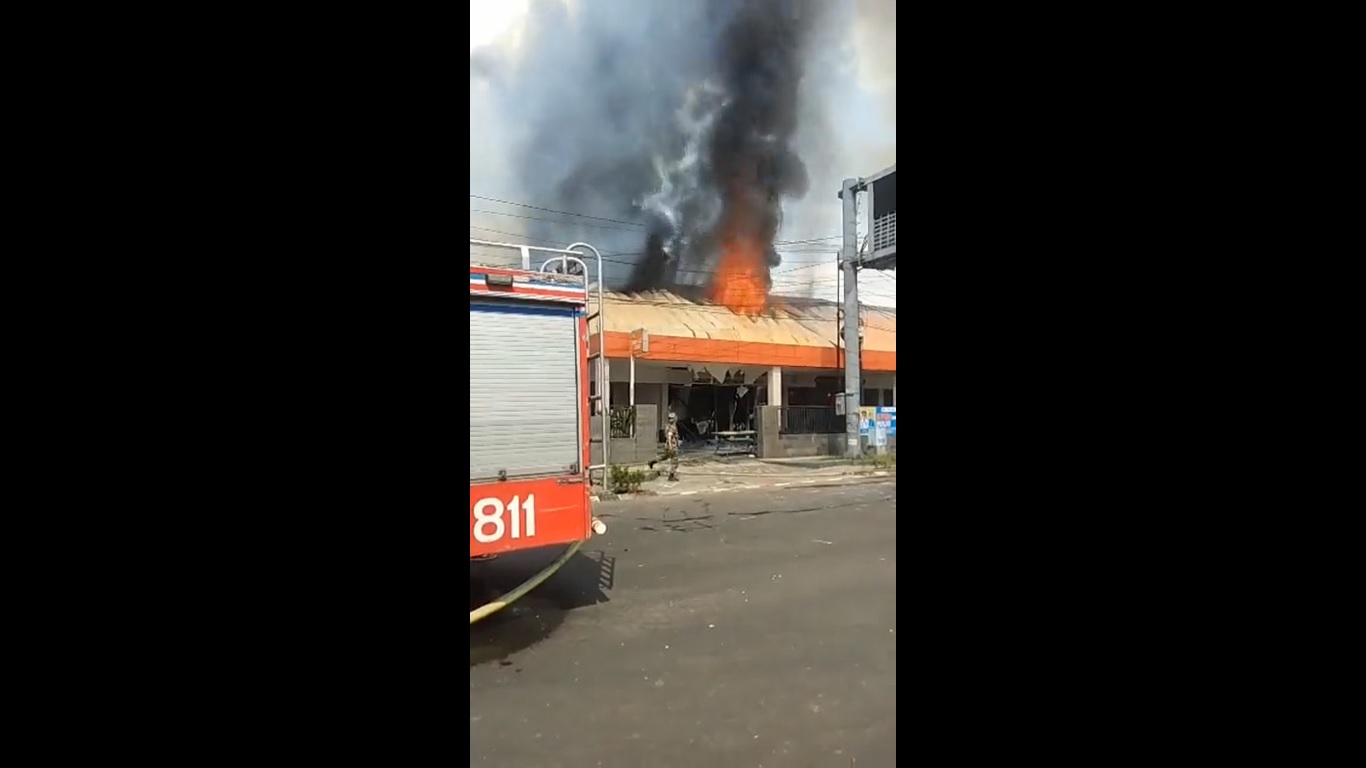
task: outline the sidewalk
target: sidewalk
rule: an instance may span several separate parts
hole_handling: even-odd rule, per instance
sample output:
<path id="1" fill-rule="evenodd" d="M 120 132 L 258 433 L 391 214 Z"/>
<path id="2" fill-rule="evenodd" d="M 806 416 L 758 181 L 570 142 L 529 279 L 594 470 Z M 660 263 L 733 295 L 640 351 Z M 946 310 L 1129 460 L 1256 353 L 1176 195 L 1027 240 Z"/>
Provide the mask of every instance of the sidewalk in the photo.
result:
<path id="1" fill-rule="evenodd" d="M 662 478 L 650 480 L 641 485 L 639 496 L 691 495 L 739 490 L 755 490 L 767 487 L 780 488 L 792 486 L 829 485 L 878 481 L 896 477 L 895 466 L 883 467 L 857 463 L 839 457 L 809 457 L 797 459 L 709 458 L 685 457 L 678 469 L 678 480 L 672 482 Z M 602 498 L 614 498 L 612 494 L 604 494 Z M 631 493 L 620 498 L 632 498 Z"/>

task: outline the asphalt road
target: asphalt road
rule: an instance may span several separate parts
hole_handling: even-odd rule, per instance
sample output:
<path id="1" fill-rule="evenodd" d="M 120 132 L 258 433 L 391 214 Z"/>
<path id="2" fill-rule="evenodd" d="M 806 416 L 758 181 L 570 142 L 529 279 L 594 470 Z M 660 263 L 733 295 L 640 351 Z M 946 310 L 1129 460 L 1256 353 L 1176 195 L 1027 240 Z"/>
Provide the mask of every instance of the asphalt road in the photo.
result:
<path id="1" fill-rule="evenodd" d="M 775 489 L 599 503 L 597 509 L 610 526 L 607 534 L 593 539 L 560 573 L 513 607 L 471 629 L 470 765 L 516 768 L 679 768 L 894 767 L 896 756 L 896 485 L 895 480 L 827 488 Z M 525 553 L 471 566 L 471 600 L 513 586 L 559 554 Z"/>

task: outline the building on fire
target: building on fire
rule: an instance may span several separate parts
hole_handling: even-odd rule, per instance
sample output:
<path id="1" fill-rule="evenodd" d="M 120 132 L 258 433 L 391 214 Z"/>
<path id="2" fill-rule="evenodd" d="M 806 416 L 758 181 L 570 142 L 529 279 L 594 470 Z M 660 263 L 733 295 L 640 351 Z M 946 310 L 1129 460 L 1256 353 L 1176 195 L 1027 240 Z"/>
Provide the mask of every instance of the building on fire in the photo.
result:
<path id="1" fill-rule="evenodd" d="M 662 420 L 670 410 L 676 414 L 685 444 L 705 445 L 712 434 L 756 429 L 756 413 L 763 405 L 781 421 L 777 430 L 794 436 L 807 435 L 805 448 L 794 447 L 790 454 L 840 453 L 845 429 L 842 404 L 836 402 L 845 385 L 839 307 L 831 301 L 769 296 L 766 309 L 756 314 L 736 312 L 719 303 L 687 299 L 669 290 L 605 294 L 606 354 L 609 363 L 610 401 L 615 416 L 635 404 L 643 418 L 633 425 L 639 449 L 617 445 L 633 429 L 613 427 L 613 462 L 652 456 Z M 861 310 L 861 406 L 896 406 L 897 397 L 895 309 L 864 305 Z M 590 351 L 597 352 L 597 317 L 590 321 Z M 590 392 L 597 393 L 597 366 L 590 366 Z M 828 445 L 815 437 L 829 434 Z"/>

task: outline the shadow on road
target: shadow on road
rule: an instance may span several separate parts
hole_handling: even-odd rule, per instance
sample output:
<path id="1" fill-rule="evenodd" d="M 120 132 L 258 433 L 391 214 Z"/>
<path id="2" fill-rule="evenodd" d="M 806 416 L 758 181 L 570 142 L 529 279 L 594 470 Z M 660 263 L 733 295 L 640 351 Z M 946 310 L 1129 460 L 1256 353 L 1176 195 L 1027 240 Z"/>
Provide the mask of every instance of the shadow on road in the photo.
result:
<path id="1" fill-rule="evenodd" d="M 601 551 L 585 550 L 578 553 L 544 583 L 513 604 L 470 628 L 470 667 L 495 661 L 505 665 L 513 663 L 507 657 L 533 646 L 550 636 L 564 620 L 569 611 L 606 602 L 615 580 L 615 558 Z M 471 610 L 498 598 L 533 576 L 562 553 L 562 548 L 548 552 L 536 551 L 514 553 L 488 562 L 471 563 L 470 582 Z"/>

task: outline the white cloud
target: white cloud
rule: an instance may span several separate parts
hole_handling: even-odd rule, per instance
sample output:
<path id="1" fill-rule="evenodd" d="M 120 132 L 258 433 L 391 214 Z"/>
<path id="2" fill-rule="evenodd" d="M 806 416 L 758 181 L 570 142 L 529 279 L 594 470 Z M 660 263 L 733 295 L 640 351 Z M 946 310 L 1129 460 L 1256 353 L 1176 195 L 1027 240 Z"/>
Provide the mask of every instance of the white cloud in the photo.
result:
<path id="1" fill-rule="evenodd" d="M 471 51 L 494 42 L 518 24 L 525 15 L 528 8 L 528 0 L 471 0 L 470 9 Z"/>

